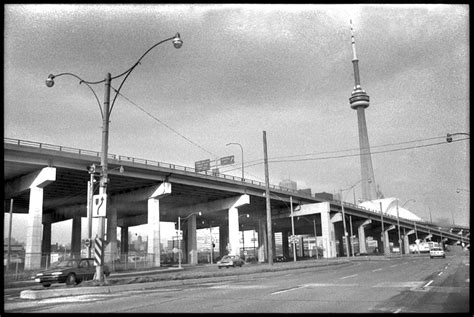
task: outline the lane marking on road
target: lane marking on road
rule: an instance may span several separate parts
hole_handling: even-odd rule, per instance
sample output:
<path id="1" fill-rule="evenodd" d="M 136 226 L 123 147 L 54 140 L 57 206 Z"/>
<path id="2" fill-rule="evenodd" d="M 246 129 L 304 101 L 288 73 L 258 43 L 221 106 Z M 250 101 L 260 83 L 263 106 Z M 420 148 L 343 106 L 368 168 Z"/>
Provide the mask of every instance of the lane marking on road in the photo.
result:
<path id="1" fill-rule="evenodd" d="M 346 276 L 339 279 L 344 279 L 358 276 L 358 274 L 354 274 L 352 275 Z"/>
<path id="2" fill-rule="evenodd" d="M 271 293 L 271 295 L 274 295 L 283 293 L 299 289 L 305 287 L 303 286 L 298 286 L 296 287 L 284 290 L 278 291 Z"/>
<path id="3" fill-rule="evenodd" d="M 427 287 L 428 286 L 432 283 L 433 283 L 433 280 L 430 281 L 423 286 L 423 288 Z"/>
<path id="4" fill-rule="evenodd" d="M 314 287 L 358 287 L 361 285 L 357 284 L 343 284 L 325 283 L 308 283 L 310 284 L 305 284 L 301 286 L 309 288 Z"/>
<path id="5" fill-rule="evenodd" d="M 394 265 L 390 265 L 390 267 L 395 267 L 399 265 L 395 264 Z"/>
<path id="6" fill-rule="evenodd" d="M 381 271 L 382 269 L 383 268 L 380 268 L 372 270 L 372 272 Z"/>
<path id="7" fill-rule="evenodd" d="M 437 274 L 439 275 L 437 276 L 441 276 L 443 273 L 443 272 L 441 272 Z"/>
<path id="8" fill-rule="evenodd" d="M 386 288 L 407 288 L 414 289 L 418 288 L 422 286 L 424 282 L 422 281 L 415 281 L 395 282 L 390 282 L 386 281 L 388 282 L 384 282 L 371 286 L 377 288 L 377 287 Z"/>
<path id="9" fill-rule="evenodd" d="M 400 312 L 401 312 L 402 309 L 400 308 L 398 309 L 392 313 L 396 314 Z"/>

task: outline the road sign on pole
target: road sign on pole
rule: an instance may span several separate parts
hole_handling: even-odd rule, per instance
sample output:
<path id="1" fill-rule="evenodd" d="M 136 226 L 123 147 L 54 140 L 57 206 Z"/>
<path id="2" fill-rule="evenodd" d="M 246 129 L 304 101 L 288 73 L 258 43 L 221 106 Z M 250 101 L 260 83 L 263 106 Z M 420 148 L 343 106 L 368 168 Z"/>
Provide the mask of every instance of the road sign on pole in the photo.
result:
<path id="1" fill-rule="evenodd" d="M 92 212 L 92 217 L 106 217 L 107 194 L 99 194 L 97 195 L 93 195 Z"/>

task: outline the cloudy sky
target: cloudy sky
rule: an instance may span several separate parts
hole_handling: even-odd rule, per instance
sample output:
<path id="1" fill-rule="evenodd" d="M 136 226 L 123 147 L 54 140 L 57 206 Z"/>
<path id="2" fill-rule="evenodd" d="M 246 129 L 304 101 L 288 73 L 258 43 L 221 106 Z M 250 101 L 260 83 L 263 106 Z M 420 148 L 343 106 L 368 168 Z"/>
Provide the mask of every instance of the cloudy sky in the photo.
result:
<path id="1" fill-rule="evenodd" d="M 115 76 L 128 69 L 153 45 L 180 32 L 184 45 L 176 50 L 169 40 L 149 52 L 124 83 L 113 109 L 110 122 L 109 153 L 117 154 L 193 167 L 196 161 L 235 155 L 235 166 L 221 166 L 221 173 L 240 176 L 241 152 L 237 145 L 225 146 L 230 142 L 240 143 L 244 149 L 245 178 L 264 181 L 263 148 L 263 130 L 267 137 L 270 183 L 277 184 L 284 179 L 296 181 L 299 188 L 311 188 L 312 192 L 334 193 L 360 180 L 359 144 L 356 112 L 350 108 L 349 100 L 354 84 L 352 63 L 350 19 L 353 23 L 362 87 L 370 97 L 370 107 L 365 110 L 376 184 L 386 197 L 397 197 L 402 202 L 412 199 L 405 207 L 425 219 L 444 220 L 469 225 L 469 192 L 457 188 L 469 190 L 469 141 L 458 135 L 452 143 L 445 142 L 447 133 L 469 133 L 469 5 L 207 5 L 168 5 L 4 5 L 4 137 L 13 138 L 99 151 L 101 144 L 101 120 L 99 106 L 90 90 L 71 75 L 56 78 L 54 87 L 47 88 L 44 81 L 49 74 L 72 73 L 87 81 L 102 81 L 108 72 Z M 103 83 L 92 86 L 102 103 L 104 92 Z M 111 86 L 118 89 L 121 79 L 114 79 Z M 355 197 L 360 197 L 360 186 L 355 186 Z"/>

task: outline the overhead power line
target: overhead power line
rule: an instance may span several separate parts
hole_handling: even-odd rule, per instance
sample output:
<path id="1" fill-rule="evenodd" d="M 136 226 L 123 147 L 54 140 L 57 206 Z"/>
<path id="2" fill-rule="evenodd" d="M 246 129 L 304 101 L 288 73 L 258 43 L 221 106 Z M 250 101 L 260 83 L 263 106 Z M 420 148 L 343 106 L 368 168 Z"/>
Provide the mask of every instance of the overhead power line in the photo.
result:
<path id="1" fill-rule="evenodd" d="M 112 88 L 116 93 L 120 95 L 129 102 L 143 112 L 149 116 L 156 121 L 160 123 L 173 132 L 187 141 L 192 144 L 211 155 L 215 156 L 213 157 L 217 157 L 219 156 L 206 149 L 189 138 L 185 136 L 152 114 L 150 113 L 142 107 L 137 104 L 121 93 L 114 88 L 112 86 Z"/>
<path id="2" fill-rule="evenodd" d="M 269 159 L 268 163 L 296 162 L 307 161 L 312 161 L 332 159 L 345 158 L 349 157 L 360 156 L 360 152 L 355 154 L 351 154 L 334 156 L 317 157 L 311 158 L 289 159 L 281 159 L 275 158 Z M 407 147 L 392 149 L 385 150 L 381 151 L 372 151 L 368 153 L 364 154 L 365 155 L 379 154 L 398 151 L 407 150 L 426 147 L 447 144 L 445 140 L 444 142 L 439 142 Z M 251 161 L 244 165 L 246 167 L 250 167 L 263 164 L 263 159 Z M 318 154 L 329 153 L 335 153 L 348 151 L 350 150 L 339 150 L 341 151 L 323 152 Z M 470 139 L 468 138 L 463 138 L 461 139 L 451 141 L 453 142 L 458 142 Z M 416 142 L 418 141 L 405 141 L 397 144 L 403 144 Z M 431 138 L 420 140 L 417 142 L 427 140 L 438 139 L 442 137 L 437 137 L 435 138 Z M 394 144 L 385 145 L 375 146 L 373 148 L 390 146 Z M 238 169 L 236 168 L 224 171 L 222 172 L 227 172 Z M 291 155 L 286 157 L 292 157 Z M 298 156 L 303 156 L 302 154 Z M 445 138 L 445 136 L 441 138 Z"/>

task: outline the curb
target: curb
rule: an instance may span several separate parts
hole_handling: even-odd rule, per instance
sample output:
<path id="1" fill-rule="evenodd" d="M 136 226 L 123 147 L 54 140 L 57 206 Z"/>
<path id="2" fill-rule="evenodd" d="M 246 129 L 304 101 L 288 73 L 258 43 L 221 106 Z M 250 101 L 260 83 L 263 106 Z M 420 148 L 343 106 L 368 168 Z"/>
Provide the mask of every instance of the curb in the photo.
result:
<path id="1" fill-rule="evenodd" d="M 34 300 L 58 297 L 97 294 L 108 294 L 125 291 L 126 290 L 141 290 L 158 288 L 181 285 L 187 285 L 199 283 L 219 282 L 233 280 L 240 280 L 251 279 L 253 274 L 260 274 L 271 273 L 277 271 L 285 271 L 293 269 L 308 269 L 316 267 L 326 267 L 332 265 L 337 265 L 350 263 L 346 261 L 336 261 L 338 262 L 326 263 L 321 263 L 321 265 L 311 265 L 299 267 L 290 266 L 272 271 L 249 272 L 246 274 L 224 275 L 207 277 L 188 277 L 184 276 L 179 279 L 161 280 L 150 282 L 140 283 L 124 284 L 105 286 L 77 287 L 55 289 L 53 290 L 25 290 L 20 292 L 20 298 L 25 299 L 30 299 Z"/>

